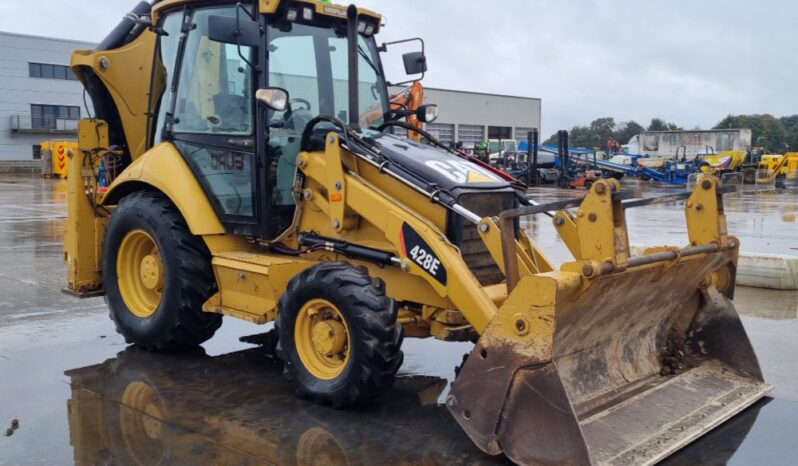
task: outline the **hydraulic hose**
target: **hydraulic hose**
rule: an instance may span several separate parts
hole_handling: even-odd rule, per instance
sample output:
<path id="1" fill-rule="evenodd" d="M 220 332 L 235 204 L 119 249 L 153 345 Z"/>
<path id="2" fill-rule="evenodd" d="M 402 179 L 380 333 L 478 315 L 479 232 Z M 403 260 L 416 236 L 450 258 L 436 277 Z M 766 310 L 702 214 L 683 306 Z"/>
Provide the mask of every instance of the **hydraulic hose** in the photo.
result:
<path id="1" fill-rule="evenodd" d="M 139 23 L 139 19 L 144 16 L 148 16 L 152 10 L 152 5 L 147 1 L 140 1 L 132 11 L 125 15 L 118 25 L 105 37 L 97 47 L 97 50 L 112 50 L 120 47 L 132 41 L 144 31 L 145 27 Z"/>

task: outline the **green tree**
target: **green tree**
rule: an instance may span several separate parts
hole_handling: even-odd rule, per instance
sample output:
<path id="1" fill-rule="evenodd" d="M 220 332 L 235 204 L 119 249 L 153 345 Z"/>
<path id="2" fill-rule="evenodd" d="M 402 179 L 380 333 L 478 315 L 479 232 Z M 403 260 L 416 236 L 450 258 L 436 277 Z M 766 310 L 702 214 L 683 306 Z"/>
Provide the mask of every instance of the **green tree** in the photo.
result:
<path id="1" fill-rule="evenodd" d="M 782 120 L 775 117 L 769 114 L 753 114 L 749 115 L 729 115 L 718 123 L 714 128 L 717 129 L 750 129 L 752 132 L 752 146 L 763 146 L 767 152 L 779 153 L 784 152 L 788 145 L 788 132 Z"/>
<path id="2" fill-rule="evenodd" d="M 786 142 L 789 150 L 794 152 L 798 151 L 798 115 L 791 115 L 793 116 L 782 117 L 780 119 L 787 133 L 787 138 Z"/>
<path id="3" fill-rule="evenodd" d="M 606 147 L 607 140 L 614 137 L 616 125 L 613 117 L 603 117 L 594 120 L 590 126 L 591 136 L 594 141 L 594 145 L 591 147 Z"/>
<path id="4" fill-rule="evenodd" d="M 622 144 L 628 143 L 631 138 L 645 131 L 645 128 L 641 125 L 634 121 L 629 121 L 620 123 L 617 127 L 614 138 Z"/>
<path id="5" fill-rule="evenodd" d="M 547 139 L 542 142 L 542 144 L 551 145 L 556 145 L 558 142 L 558 133 L 554 132 L 556 133 L 553 134 Z"/>
<path id="6" fill-rule="evenodd" d="M 615 122 L 612 117 L 597 118 L 588 126 L 575 126 L 569 130 L 569 144 L 571 147 L 602 148 L 606 145 L 606 141 L 614 135 Z M 550 144 L 554 145 L 558 144 L 558 135 L 555 133 L 545 140 L 543 144 Z"/>
<path id="7" fill-rule="evenodd" d="M 660 118 L 654 117 L 646 130 L 651 131 L 666 131 L 681 130 L 682 128 L 677 125 L 673 123 L 667 122 Z"/>
<path id="8" fill-rule="evenodd" d="M 594 132 L 592 128 L 583 126 L 575 126 L 569 133 L 569 143 L 571 147 L 584 147 L 591 148 L 600 146 L 601 140 L 597 133 Z"/>

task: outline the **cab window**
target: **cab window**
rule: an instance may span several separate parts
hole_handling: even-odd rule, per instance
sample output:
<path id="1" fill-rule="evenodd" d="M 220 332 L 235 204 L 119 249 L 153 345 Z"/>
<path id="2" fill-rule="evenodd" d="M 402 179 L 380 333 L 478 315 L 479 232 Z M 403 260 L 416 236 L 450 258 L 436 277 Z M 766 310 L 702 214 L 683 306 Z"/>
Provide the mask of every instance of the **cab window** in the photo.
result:
<path id="1" fill-rule="evenodd" d="M 179 82 L 175 110 L 174 131 L 186 133 L 216 133 L 236 135 L 247 135 L 252 133 L 253 123 L 252 70 L 246 62 L 252 60 L 252 49 L 248 47 L 239 47 L 234 44 L 228 44 L 212 41 L 208 38 L 208 17 L 212 15 L 235 15 L 235 7 L 201 9 L 194 12 L 192 21 L 196 28 L 190 32 L 185 48 Z"/>

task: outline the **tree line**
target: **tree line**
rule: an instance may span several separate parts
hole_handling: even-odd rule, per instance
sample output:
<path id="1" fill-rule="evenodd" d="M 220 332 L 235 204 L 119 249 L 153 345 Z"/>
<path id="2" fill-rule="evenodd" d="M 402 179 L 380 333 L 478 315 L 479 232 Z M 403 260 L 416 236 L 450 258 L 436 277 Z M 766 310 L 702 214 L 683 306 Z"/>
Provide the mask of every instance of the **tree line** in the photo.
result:
<path id="1" fill-rule="evenodd" d="M 752 129 L 752 147 L 763 147 L 767 152 L 776 153 L 782 153 L 788 151 L 798 151 L 798 114 L 779 118 L 769 114 L 753 114 L 749 115 L 729 115 L 716 124 L 712 129 Z M 607 150 L 608 141 L 615 140 L 623 144 L 627 144 L 632 137 L 645 131 L 683 130 L 682 126 L 654 117 L 646 128 L 634 120 L 616 123 L 613 117 L 602 117 L 594 120 L 587 126 L 576 125 L 569 132 L 569 144 L 573 147 L 586 147 Z M 558 140 L 556 132 L 543 143 L 547 144 L 557 144 Z"/>

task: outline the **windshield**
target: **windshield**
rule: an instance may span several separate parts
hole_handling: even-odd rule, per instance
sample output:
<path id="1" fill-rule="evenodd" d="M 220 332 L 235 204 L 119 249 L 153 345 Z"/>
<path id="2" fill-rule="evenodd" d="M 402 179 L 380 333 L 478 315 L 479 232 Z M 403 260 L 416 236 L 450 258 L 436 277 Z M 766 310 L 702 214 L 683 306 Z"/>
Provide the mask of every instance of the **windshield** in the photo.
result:
<path id="1" fill-rule="evenodd" d="M 336 33 L 334 29 L 294 23 L 280 29 L 270 25 L 267 32 L 269 52 L 269 86 L 286 88 L 291 98 L 291 108 L 274 117 L 279 118 L 289 112 L 301 111 L 311 118 L 321 114 L 335 116 L 347 122 L 349 110 L 347 37 Z M 384 115 L 388 108 L 387 90 L 381 69 L 379 53 L 373 37 L 367 38 L 361 35 L 359 39 L 359 114 L 361 127 L 373 127 L 382 124 Z M 301 133 L 301 123 L 293 128 Z"/>

